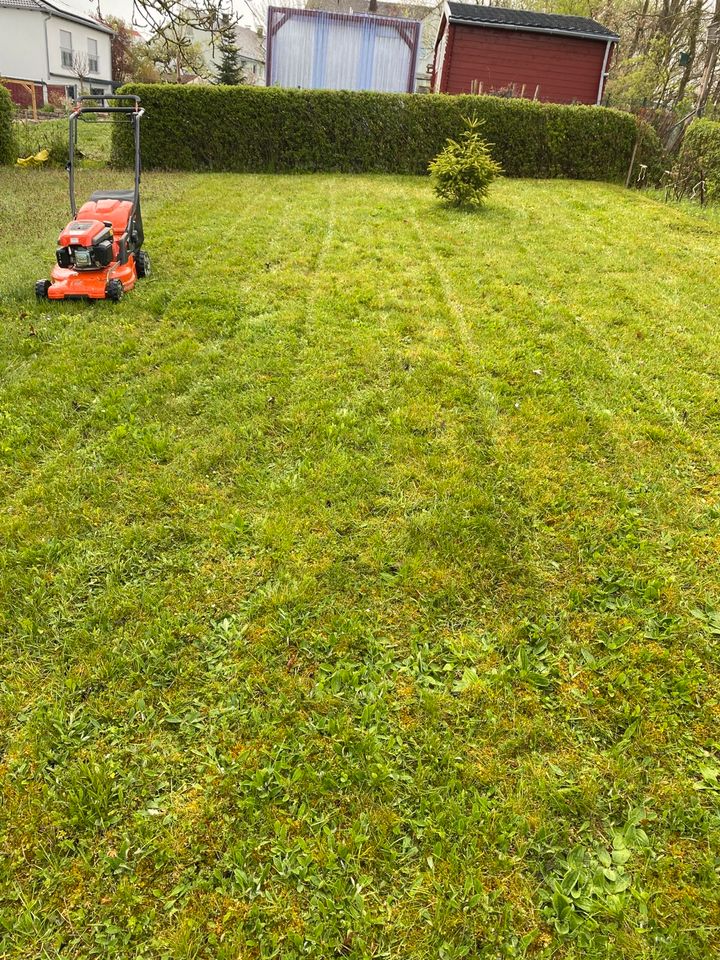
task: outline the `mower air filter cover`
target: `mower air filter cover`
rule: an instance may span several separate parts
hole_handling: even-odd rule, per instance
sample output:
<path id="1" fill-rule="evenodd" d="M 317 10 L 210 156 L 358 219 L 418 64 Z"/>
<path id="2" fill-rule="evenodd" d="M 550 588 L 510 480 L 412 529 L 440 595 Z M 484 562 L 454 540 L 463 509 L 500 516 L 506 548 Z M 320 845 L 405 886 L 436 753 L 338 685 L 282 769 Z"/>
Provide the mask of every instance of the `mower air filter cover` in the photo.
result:
<path id="1" fill-rule="evenodd" d="M 104 222 L 97 220 L 72 220 L 61 233 L 58 242 L 60 246 L 72 246 L 91 247 L 107 239 L 112 240 L 112 230 Z"/>

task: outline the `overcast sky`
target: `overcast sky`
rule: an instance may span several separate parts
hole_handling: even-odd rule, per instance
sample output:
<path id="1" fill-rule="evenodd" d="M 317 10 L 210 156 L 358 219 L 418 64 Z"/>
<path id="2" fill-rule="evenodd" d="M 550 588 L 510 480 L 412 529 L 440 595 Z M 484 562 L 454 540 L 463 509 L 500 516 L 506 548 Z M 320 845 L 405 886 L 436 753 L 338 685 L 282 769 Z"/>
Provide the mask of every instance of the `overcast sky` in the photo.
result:
<path id="1" fill-rule="evenodd" d="M 121 17 L 129 22 L 132 15 L 132 0 L 100 0 L 100 7 L 103 15 L 113 15 Z M 86 15 L 94 15 L 97 11 L 97 3 L 92 3 L 87 0 L 63 0 L 64 4 Z"/>
<path id="2" fill-rule="evenodd" d="M 126 21 L 131 22 L 133 6 L 133 0 L 99 0 L 102 15 L 113 15 L 121 17 Z M 73 8 L 86 15 L 93 15 L 97 13 L 97 0 L 61 0 L 64 4 Z M 239 13 L 241 21 L 246 25 L 250 25 L 250 18 L 247 14 L 245 4 L 237 1 L 234 5 L 237 13 Z"/>

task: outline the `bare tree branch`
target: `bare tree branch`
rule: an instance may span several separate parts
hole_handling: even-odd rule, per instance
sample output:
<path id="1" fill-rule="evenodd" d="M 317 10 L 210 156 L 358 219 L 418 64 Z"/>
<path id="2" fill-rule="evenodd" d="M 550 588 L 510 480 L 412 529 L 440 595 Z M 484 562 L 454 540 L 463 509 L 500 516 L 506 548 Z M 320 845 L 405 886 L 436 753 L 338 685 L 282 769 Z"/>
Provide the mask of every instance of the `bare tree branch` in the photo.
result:
<path id="1" fill-rule="evenodd" d="M 185 68 L 197 61 L 194 36 L 195 31 L 208 35 L 213 52 L 221 34 L 221 25 L 228 17 L 233 24 L 237 19 L 233 12 L 230 0 L 195 0 L 179 3 L 174 0 L 133 0 L 133 24 L 148 33 L 161 62 L 174 68 L 177 80 L 180 81 Z"/>

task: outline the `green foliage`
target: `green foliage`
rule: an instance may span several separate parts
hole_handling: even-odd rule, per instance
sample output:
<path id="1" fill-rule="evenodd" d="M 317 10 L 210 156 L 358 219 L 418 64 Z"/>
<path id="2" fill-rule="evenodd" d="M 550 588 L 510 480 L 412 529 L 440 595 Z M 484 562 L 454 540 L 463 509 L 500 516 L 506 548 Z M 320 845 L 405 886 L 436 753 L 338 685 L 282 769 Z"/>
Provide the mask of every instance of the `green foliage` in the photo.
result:
<path id="1" fill-rule="evenodd" d="M 665 65 L 668 58 L 667 44 L 660 38 L 655 38 L 649 45 L 647 50 L 620 61 L 614 68 L 607 84 L 605 93 L 610 103 L 627 108 L 636 108 L 645 104 L 654 102 L 654 96 L 659 86 L 667 80 L 668 70 Z"/>
<path id="2" fill-rule="evenodd" d="M 429 168 L 435 192 L 440 198 L 455 206 L 480 207 L 486 200 L 490 185 L 502 172 L 500 165 L 493 160 L 490 150 L 490 146 L 480 133 L 481 124 L 476 117 L 466 118 L 466 128 L 457 140 L 450 138 L 447 144 L 437 157 L 430 163 Z"/>
<path id="3" fill-rule="evenodd" d="M 143 160 L 146 169 L 242 171 L 322 171 L 426 173 L 431 160 L 439 154 L 449 138 L 457 138 L 464 128 L 463 117 L 473 114 L 484 124 L 483 132 L 494 146 L 494 157 L 509 177 L 561 177 L 618 180 L 625 176 L 638 129 L 638 121 L 626 113 L 586 106 L 566 106 L 492 97 L 433 95 L 402 95 L 367 92 L 315 91 L 247 87 L 239 88 L 132 84 L 123 89 L 141 95 L 146 111 L 143 132 Z M 132 159 L 132 140 L 128 126 L 117 124 L 113 130 L 113 163 L 128 166 Z"/>
<path id="4" fill-rule="evenodd" d="M 182 74 L 189 73 L 210 79 L 212 72 L 206 63 L 204 49 L 199 41 L 190 42 L 187 36 L 176 40 L 172 30 L 166 35 L 160 29 L 143 48 L 141 60 L 138 64 L 139 69 L 133 79 L 137 82 L 154 84 L 162 74 L 180 81 Z M 150 77 L 147 81 L 140 80 L 144 76 Z"/>
<path id="5" fill-rule="evenodd" d="M 597 845 L 589 850 L 579 846 L 572 849 L 566 858 L 559 857 L 555 870 L 548 876 L 544 894 L 546 901 L 544 916 L 561 936 L 576 940 L 586 949 L 602 947 L 609 924 L 622 923 L 633 894 L 637 897 L 637 892 L 632 890 L 632 877 L 633 855 L 647 848 L 649 841 L 645 831 L 640 825 L 645 817 L 645 810 L 632 810 L 627 823 L 623 828 L 612 830 L 609 842 Z"/>
<path id="6" fill-rule="evenodd" d="M 683 139 L 674 170 L 676 180 L 685 183 L 691 190 L 702 178 L 706 181 L 707 201 L 716 201 L 720 195 L 720 122 L 706 119 L 697 119 L 689 127 Z"/>
<path id="7" fill-rule="evenodd" d="M 13 113 L 12 101 L 8 90 L 0 84 L 0 165 L 9 164 L 14 162 L 16 155 L 16 147 L 14 142 L 12 121 Z"/>
<path id="8" fill-rule="evenodd" d="M 106 16 L 105 21 L 115 31 L 111 43 L 112 75 L 115 80 L 121 82 L 159 82 L 160 78 L 159 72 L 151 58 L 149 46 L 146 40 L 140 38 L 133 25 L 116 16 Z"/>
<path id="9" fill-rule="evenodd" d="M 647 168 L 646 185 L 657 185 L 660 181 L 669 162 L 667 152 L 664 147 L 655 128 L 646 120 L 638 118 L 637 123 L 637 141 L 638 147 L 636 155 L 636 164 L 644 164 Z M 634 170 L 639 168 L 635 165 Z"/>
<path id="10" fill-rule="evenodd" d="M 47 163 L 52 166 L 65 166 L 69 157 L 68 130 L 68 122 L 66 118 L 35 123 L 30 121 L 20 121 L 13 124 L 18 157 L 26 157 L 46 148 L 49 152 L 49 159 Z M 82 166 L 98 166 L 107 164 L 109 153 L 109 125 L 95 122 L 87 122 L 83 120 L 78 125 L 78 140 L 76 146 L 76 159 Z"/>
<path id="11" fill-rule="evenodd" d="M 222 18 L 222 23 L 220 31 L 219 49 L 221 60 L 217 74 L 217 83 L 224 85 L 236 85 L 241 82 L 242 76 L 238 60 L 238 51 L 235 39 L 234 26 L 231 22 L 229 16 L 225 14 Z"/>
<path id="12" fill-rule="evenodd" d="M 26 157 L 45 149 L 50 153 L 48 163 L 52 165 L 63 166 L 68 162 L 69 151 L 68 140 L 68 128 L 66 119 L 55 122 L 47 121 L 40 123 L 28 121 L 20 121 L 15 124 L 15 135 L 18 157 Z"/>

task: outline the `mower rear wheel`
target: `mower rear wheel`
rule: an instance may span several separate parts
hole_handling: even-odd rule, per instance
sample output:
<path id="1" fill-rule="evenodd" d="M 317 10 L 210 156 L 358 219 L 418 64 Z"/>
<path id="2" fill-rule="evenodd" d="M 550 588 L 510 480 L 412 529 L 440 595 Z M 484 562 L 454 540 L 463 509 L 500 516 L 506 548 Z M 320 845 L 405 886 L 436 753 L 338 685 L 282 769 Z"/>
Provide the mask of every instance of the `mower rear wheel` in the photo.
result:
<path id="1" fill-rule="evenodd" d="M 105 291 L 106 298 L 116 303 L 121 300 L 124 292 L 124 288 L 122 282 L 117 279 L 112 279 L 107 282 Z"/>
<path id="2" fill-rule="evenodd" d="M 135 260 L 137 276 L 141 279 L 148 277 L 151 273 L 151 261 L 149 255 L 144 250 L 140 250 L 136 255 Z"/>
<path id="3" fill-rule="evenodd" d="M 46 279 L 42 279 L 37 281 L 35 285 L 35 294 L 38 300 L 46 299 L 48 295 L 48 290 L 50 286 L 50 281 Z"/>

